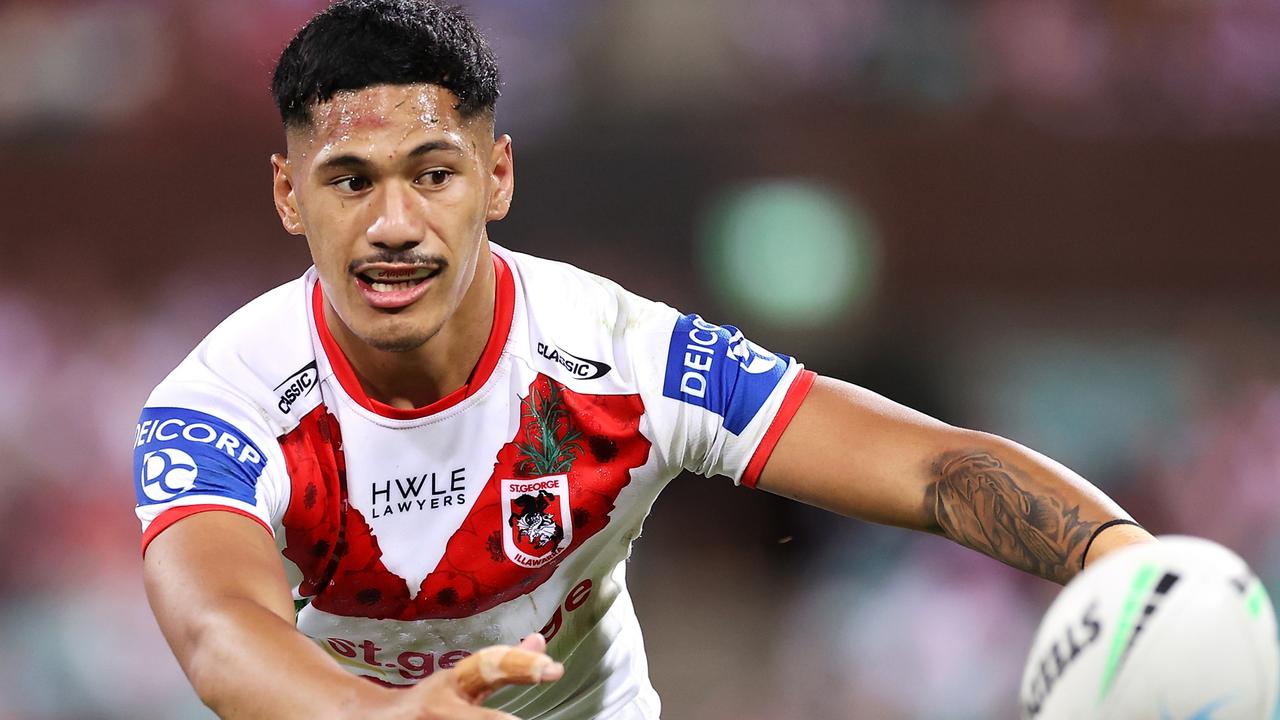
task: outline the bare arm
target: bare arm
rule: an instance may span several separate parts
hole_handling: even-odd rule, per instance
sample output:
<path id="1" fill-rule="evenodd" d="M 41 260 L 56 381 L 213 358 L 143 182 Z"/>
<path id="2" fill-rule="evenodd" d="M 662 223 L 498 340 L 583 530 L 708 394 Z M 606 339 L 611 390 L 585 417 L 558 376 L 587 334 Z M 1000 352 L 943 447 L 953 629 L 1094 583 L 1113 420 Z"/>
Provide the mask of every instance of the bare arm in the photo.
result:
<path id="1" fill-rule="evenodd" d="M 850 516 L 941 534 L 1010 565 L 1062 584 L 1071 579 L 1086 559 L 1090 562 L 1127 543 L 1152 540 L 1148 533 L 1131 525 L 1113 525 L 1099 534 L 1084 559 L 1085 548 L 1101 524 L 1129 516 L 1103 493 L 1065 467 L 1012 441 L 985 433 L 953 427 L 850 384 L 820 377 L 774 450 L 758 482 L 760 488 Z"/>
<path id="2" fill-rule="evenodd" d="M 272 718 L 349 716 L 376 688 L 342 671 L 323 651 L 294 629 L 294 607 L 276 549 L 262 527 L 247 518 L 227 512 L 205 512 L 186 519 L 163 531 L 149 546 L 143 563 L 148 596 L 162 631 L 199 696 L 222 718 Z M 283 688 L 280 677 L 292 678 Z"/>
<path id="3" fill-rule="evenodd" d="M 355 717 L 492 720 L 511 716 L 473 706 L 501 685 L 555 680 L 563 670 L 542 652 L 545 645 L 540 639 L 521 644 L 521 649 L 489 648 L 470 657 L 451 670 L 438 672 L 411 690 L 397 691 L 380 687 L 345 672 L 317 646 L 295 629 L 294 607 L 277 551 L 269 536 L 252 520 L 227 512 L 206 512 L 186 518 L 161 533 L 148 547 L 143 567 L 148 597 L 162 631 L 200 698 L 222 718 L 322 719 Z"/>

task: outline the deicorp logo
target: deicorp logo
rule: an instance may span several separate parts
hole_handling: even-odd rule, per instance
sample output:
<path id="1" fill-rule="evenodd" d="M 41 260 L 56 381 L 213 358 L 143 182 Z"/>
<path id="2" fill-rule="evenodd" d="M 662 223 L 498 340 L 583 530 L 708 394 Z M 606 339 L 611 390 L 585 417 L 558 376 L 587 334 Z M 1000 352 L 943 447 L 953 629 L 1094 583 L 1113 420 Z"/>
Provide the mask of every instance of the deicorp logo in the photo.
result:
<path id="1" fill-rule="evenodd" d="M 789 364 L 789 357 L 772 353 L 749 341 L 736 327 L 714 325 L 695 315 L 683 315 L 676 321 L 669 347 L 664 384 L 664 396 L 704 408 L 724 418 L 724 427 L 735 435 L 741 433 L 755 416 L 781 380 Z"/>
<path id="2" fill-rule="evenodd" d="M 188 454 L 175 448 L 166 448 L 146 453 L 141 460 L 142 466 L 140 481 L 142 492 L 149 498 L 159 503 L 170 499 L 194 486 L 198 473 L 198 469 L 193 458 Z"/>
<path id="3" fill-rule="evenodd" d="M 138 505 L 146 505 L 168 501 L 184 493 L 215 495 L 255 504 L 255 485 L 266 465 L 266 460 L 260 449 L 239 430 L 219 418 L 184 408 L 145 408 L 135 432 L 135 476 Z"/>

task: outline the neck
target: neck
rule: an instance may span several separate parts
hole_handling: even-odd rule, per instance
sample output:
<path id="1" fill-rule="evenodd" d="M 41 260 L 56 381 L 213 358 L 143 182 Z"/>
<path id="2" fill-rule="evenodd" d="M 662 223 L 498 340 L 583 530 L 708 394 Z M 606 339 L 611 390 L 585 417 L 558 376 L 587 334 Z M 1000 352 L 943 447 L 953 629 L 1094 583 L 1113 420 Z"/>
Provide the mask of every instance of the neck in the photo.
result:
<path id="1" fill-rule="evenodd" d="M 486 242 L 482 247 L 469 287 L 457 307 L 433 336 L 417 348 L 399 353 L 375 348 L 356 337 L 337 316 L 326 298 L 324 307 L 325 321 L 369 398 L 398 409 L 412 409 L 427 406 L 466 386 L 484 350 L 494 323 L 496 279 L 491 255 Z"/>

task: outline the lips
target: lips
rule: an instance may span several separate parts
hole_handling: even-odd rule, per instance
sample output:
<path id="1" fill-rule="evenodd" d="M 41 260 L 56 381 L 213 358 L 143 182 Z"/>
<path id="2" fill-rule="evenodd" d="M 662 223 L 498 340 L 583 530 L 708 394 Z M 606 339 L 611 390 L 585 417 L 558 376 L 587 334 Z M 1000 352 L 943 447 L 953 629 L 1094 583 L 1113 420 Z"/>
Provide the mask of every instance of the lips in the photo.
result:
<path id="1" fill-rule="evenodd" d="M 365 299 L 371 306 L 381 309 L 394 309 L 404 307 L 414 302 L 428 290 L 431 280 L 443 270 L 443 266 L 397 265 L 388 265 L 378 264 L 361 267 L 354 275 L 357 286 Z"/>

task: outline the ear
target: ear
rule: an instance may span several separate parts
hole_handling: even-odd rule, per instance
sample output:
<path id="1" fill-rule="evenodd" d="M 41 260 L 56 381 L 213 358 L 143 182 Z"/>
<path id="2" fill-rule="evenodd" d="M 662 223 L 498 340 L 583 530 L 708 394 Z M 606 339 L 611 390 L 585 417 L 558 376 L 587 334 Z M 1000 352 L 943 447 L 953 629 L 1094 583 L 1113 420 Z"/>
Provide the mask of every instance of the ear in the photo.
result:
<path id="1" fill-rule="evenodd" d="M 295 235 L 305 235 L 305 227 L 300 216 L 287 158 L 281 154 L 272 154 L 271 160 L 273 171 L 273 189 L 274 203 L 284 228 L 289 233 Z"/>
<path id="2" fill-rule="evenodd" d="M 489 221 L 503 220 L 509 211 L 514 190 L 514 173 L 512 151 L 512 140 L 510 135 L 504 134 L 495 140 L 491 157 L 491 171 L 492 189 L 488 204 L 487 217 Z"/>

